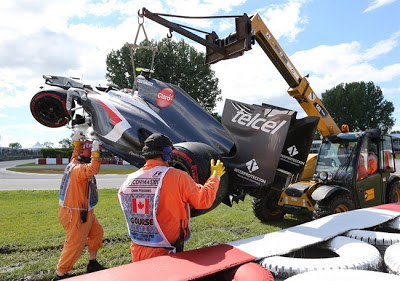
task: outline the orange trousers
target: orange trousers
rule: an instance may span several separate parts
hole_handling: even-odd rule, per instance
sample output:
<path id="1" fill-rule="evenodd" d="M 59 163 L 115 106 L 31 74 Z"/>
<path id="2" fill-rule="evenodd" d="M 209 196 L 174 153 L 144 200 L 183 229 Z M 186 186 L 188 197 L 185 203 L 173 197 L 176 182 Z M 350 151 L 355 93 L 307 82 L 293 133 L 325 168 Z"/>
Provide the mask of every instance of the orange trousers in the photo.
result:
<path id="1" fill-rule="evenodd" d="M 72 210 L 68 208 L 59 207 L 59 220 L 64 229 L 66 236 L 63 249 L 56 269 L 60 272 L 67 272 L 73 269 L 73 266 L 80 257 L 86 244 L 88 247 L 88 252 L 96 251 L 103 246 L 102 242 L 104 233 L 103 229 L 93 212 L 93 210 L 89 211 L 87 215 L 87 223 L 81 223 L 80 218 L 80 210 Z"/>
<path id="2" fill-rule="evenodd" d="M 132 262 L 135 262 L 155 257 L 169 254 L 170 250 L 168 249 L 163 248 L 149 247 L 138 245 L 134 243 L 131 243 L 131 248 L 130 246 L 131 252 Z"/>

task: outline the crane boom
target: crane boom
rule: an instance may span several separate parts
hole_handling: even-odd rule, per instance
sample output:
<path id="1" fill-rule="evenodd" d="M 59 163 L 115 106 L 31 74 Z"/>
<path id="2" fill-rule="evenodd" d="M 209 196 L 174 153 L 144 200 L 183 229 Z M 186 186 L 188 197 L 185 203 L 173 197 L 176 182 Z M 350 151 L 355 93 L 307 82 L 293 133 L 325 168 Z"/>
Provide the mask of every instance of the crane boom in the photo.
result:
<path id="1" fill-rule="evenodd" d="M 290 87 L 288 91 L 289 95 L 296 99 L 307 115 L 320 117 L 320 120 L 318 124 L 318 129 L 323 136 L 340 133 L 340 129 L 327 111 L 318 97 L 312 89 L 306 77 L 301 76 L 266 25 L 264 23 L 258 13 L 252 17 L 251 22 L 253 33 L 256 40 L 283 77 Z"/>
<path id="2" fill-rule="evenodd" d="M 246 51 L 250 50 L 255 39 L 280 73 L 290 87 L 288 90 L 289 95 L 296 99 L 307 115 L 320 117 L 318 125 L 318 130 L 322 136 L 326 136 L 342 132 L 311 87 L 306 77 L 302 77 L 265 24 L 259 14 L 255 14 L 249 18 L 246 14 L 235 18 L 236 27 L 236 31 L 221 39 L 218 36 L 214 31 L 206 35 L 206 40 L 200 37 L 180 26 L 161 17 L 157 14 L 152 13 L 144 7 L 141 15 L 167 27 L 171 31 L 175 31 L 207 47 L 206 48 L 205 64 L 212 64 L 221 60 L 233 58 L 241 55 Z"/>

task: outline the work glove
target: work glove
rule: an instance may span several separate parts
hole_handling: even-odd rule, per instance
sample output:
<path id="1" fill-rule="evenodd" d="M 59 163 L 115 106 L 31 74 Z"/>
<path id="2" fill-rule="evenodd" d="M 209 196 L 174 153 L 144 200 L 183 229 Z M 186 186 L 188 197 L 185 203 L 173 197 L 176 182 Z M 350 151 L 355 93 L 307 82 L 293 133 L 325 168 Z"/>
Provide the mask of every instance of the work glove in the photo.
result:
<path id="1" fill-rule="evenodd" d="M 82 131 L 78 130 L 77 130 L 72 137 L 74 147 L 75 146 L 77 146 L 81 145 L 81 141 L 80 140 L 83 136 Z"/>
<path id="2" fill-rule="evenodd" d="M 223 174 L 225 174 L 225 168 L 223 164 L 224 163 L 219 160 L 218 159 L 215 165 L 215 159 L 212 159 L 211 162 L 210 171 L 211 169 L 211 176 L 217 175 L 219 180 Z"/>
<path id="3" fill-rule="evenodd" d="M 92 158 L 94 157 L 96 158 L 100 157 L 100 142 L 98 140 L 94 140 L 92 144 L 91 156 Z"/>

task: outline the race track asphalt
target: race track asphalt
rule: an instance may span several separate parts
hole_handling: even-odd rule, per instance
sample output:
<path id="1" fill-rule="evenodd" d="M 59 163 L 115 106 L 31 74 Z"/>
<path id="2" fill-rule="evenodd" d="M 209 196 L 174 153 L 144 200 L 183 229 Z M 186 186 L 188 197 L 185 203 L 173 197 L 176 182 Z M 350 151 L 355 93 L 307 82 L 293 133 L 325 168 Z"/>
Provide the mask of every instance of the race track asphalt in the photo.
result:
<path id="1" fill-rule="evenodd" d="M 34 162 L 30 159 L 28 160 L 0 161 L 0 191 L 5 190 L 58 190 L 61 182 L 62 174 L 42 174 L 26 173 L 7 171 L 6 169 L 10 167 L 14 167 L 17 165 Z M 98 188 L 119 188 L 128 175 L 107 174 L 109 175 L 96 175 L 97 183 Z M 107 168 L 113 168 L 117 169 L 122 167 L 118 165 L 107 165 Z M 54 167 L 65 167 L 65 165 L 51 165 Z"/>
<path id="2" fill-rule="evenodd" d="M 0 161 L 0 191 L 5 190 L 58 190 L 61 181 L 62 175 L 60 174 L 55 175 L 51 174 L 42 174 L 24 173 L 8 171 L 6 169 L 10 167 L 14 167 L 21 164 L 34 162 L 30 159 L 28 160 Z M 128 175 L 120 175 L 110 174 L 108 175 L 96 175 L 97 183 L 98 188 L 119 188 Z M 400 159 L 396 159 L 396 166 L 397 170 L 395 174 L 400 175 Z M 113 168 L 117 169 L 122 167 L 119 165 L 107 165 L 107 168 Z M 65 165 L 50 165 L 54 167 L 65 167 Z"/>

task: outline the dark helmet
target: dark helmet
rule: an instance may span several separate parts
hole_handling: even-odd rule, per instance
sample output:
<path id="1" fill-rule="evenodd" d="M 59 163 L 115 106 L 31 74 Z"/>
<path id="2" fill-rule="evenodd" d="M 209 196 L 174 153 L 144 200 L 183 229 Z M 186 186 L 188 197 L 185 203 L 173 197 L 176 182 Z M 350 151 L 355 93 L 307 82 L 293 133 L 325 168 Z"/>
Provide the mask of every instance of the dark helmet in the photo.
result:
<path id="1" fill-rule="evenodd" d="M 171 147 L 173 148 L 173 145 L 171 140 L 166 136 L 162 134 L 158 133 L 154 133 L 151 135 L 145 140 L 143 149 L 142 150 L 142 155 L 145 156 L 161 156 L 164 161 L 166 161 L 170 160 L 172 156 L 172 152 Z"/>
<path id="2" fill-rule="evenodd" d="M 86 163 L 90 163 L 91 161 L 91 157 L 92 141 L 86 141 L 84 142 L 83 143 L 83 149 L 82 153 L 78 156 L 78 161 Z"/>

